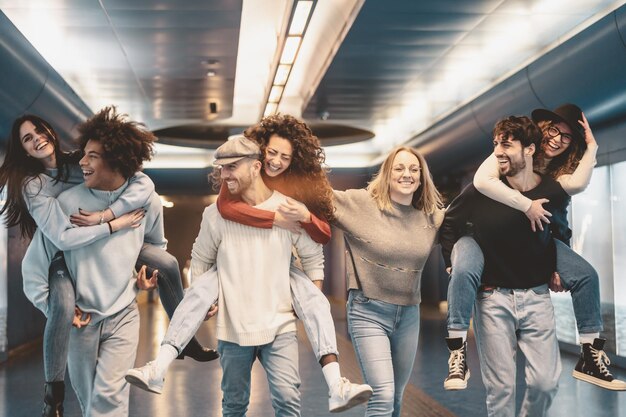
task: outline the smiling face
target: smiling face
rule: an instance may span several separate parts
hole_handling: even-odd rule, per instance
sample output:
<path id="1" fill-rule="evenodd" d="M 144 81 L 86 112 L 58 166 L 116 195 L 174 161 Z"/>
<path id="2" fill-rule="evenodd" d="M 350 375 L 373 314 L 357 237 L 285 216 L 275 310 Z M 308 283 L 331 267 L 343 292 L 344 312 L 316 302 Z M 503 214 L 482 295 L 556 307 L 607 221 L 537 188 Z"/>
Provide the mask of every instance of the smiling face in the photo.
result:
<path id="1" fill-rule="evenodd" d="M 292 161 L 293 147 L 289 140 L 275 134 L 270 137 L 265 150 L 264 167 L 265 174 L 271 177 L 276 177 L 284 172 L 290 165 Z"/>
<path id="2" fill-rule="evenodd" d="M 390 199 L 398 203 L 407 205 L 411 203 L 413 195 L 420 185 L 421 173 L 419 159 L 413 154 L 404 150 L 397 153 L 393 160 L 390 177 Z"/>
<path id="3" fill-rule="evenodd" d="M 556 127 L 555 134 L 557 130 L 559 133 L 553 136 L 548 133 L 549 127 L 547 127 L 542 130 L 543 134 L 542 149 L 546 157 L 552 159 L 562 154 L 570 147 L 572 139 L 572 131 L 566 123 L 560 122 L 562 123 L 554 123 L 552 130 Z"/>
<path id="4" fill-rule="evenodd" d="M 42 161 L 52 159 L 54 158 L 54 145 L 52 140 L 44 129 L 36 127 L 30 120 L 26 120 L 21 125 L 19 129 L 19 135 L 22 146 L 25 152 L 31 157 Z"/>
<path id="5" fill-rule="evenodd" d="M 112 191 L 120 187 L 126 179 L 118 172 L 112 169 L 104 158 L 104 149 L 100 141 L 90 140 L 86 144 L 84 150 L 84 157 L 78 162 L 83 172 L 84 183 L 89 188 L 100 190 Z"/>
<path id="6" fill-rule="evenodd" d="M 249 158 L 243 158 L 233 163 L 222 165 L 220 171 L 220 178 L 227 187 L 231 195 L 239 196 L 247 190 L 252 185 L 254 174 L 253 176 L 254 166 L 256 160 Z"/>
<path id="7" fill-rule="evenodd" d="M 526 167 L 526 162 L 524 152 L 524 148 L 519 140 L 514 140 L 511 136 L 507 136 L 504 134 L 500 134 L 493 140 L 494 153 L 498 161 L 500 173 L 502 175 L 512 177 L 523 171 Z"/>

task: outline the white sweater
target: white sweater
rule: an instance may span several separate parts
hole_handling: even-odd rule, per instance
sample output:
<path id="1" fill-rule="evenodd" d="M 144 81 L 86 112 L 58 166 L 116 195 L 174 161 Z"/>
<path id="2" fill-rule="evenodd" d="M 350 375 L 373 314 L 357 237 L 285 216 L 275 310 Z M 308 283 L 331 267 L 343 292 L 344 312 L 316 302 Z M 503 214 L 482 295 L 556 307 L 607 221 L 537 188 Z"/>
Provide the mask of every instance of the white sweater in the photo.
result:
<path id="1" fill-rule="evenodd" d="M 196 277 L 209 269 L 213 264 L 217 264 L 219 283 L 219 311 L 217 317 L 217 335 L 218 339 L 246 346 L 257 346 L 272 342 L 276 335 L 296 330 L 296 317 L 292 309 L 289 274 L 293 246 L 301 259 L 303 270 L 311 280 L 323 279 L 323 257 L 322 246 L 314 242 L 306 233 L 296 234 L 282 228 L 262 229 L 244 225 L 223 219 L 215 204 L 205 208 L 199 234 L 192 248 L 191 275 Z M 287 198 L 275 190 L 270 198 L 255 207 L 273 212 Z"/>

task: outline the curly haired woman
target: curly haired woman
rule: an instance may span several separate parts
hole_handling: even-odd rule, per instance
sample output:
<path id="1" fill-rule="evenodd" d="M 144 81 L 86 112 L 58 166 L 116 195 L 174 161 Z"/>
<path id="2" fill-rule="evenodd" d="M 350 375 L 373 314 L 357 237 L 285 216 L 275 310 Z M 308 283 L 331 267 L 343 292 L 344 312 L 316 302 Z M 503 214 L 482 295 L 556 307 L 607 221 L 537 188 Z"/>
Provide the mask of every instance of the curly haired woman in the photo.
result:
<path id="1" fill-rule="evenodd" d="M 332 191 L 323 166 L 325 156 L 319 141 L 305 123 L 289 115 L 275 115 L 264 118 L 260 123 L 245 130 L 244 136 L 257 142 L 264 157 L 262 175 L 266 186 L 292 198 L 276 212 L 259 210 L 231 197 L 225 186 L 221 187 L 217 203 L 221 215 L 224 219 L 259 228 L 283 227 L 292 230 L 302 227 L 316 243 L 326 244 L 330 238 L 329 220 L 333 219 Z M 337 359 L 338 353 L 334 325 L 330 311 L 330 304 L 321 291 L 322 281 L 314 281 L 315 286 L 298 267 L 292 264 L 290 272 L 290 280 L 294 310 L 302 321 L 329 388 L 329 408 L 331 412 L 341 412 L 367 400 L 373 391 L 368 385 L 354 384 L 342 377 Z M 146 366 L 129 371 L 127 380 L 151 392 L 160 392 L 166 370 L 180 348 L 185 346 L 185 336 L 177 332 L 176 342 L 162 345 L 156 360 Z M 205 300 L 217 298 L 217 284 L 196 299 L 201 303 Z M 214 268 L 194 280 L 217 281 Z M 197 327 L 201 323 L 204 313 L 198 316 Z M 215 170 L 213 176 L 216 181 L 220 178 Z M 197 310 L 206 311 L 200 304 Z"/>

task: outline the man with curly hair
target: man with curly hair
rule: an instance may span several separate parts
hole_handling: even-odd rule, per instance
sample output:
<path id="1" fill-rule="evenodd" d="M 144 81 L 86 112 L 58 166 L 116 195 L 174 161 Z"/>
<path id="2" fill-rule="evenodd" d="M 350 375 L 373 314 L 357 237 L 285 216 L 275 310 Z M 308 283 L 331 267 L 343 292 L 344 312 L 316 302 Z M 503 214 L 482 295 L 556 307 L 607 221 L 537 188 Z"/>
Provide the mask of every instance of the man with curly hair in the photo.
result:
<path id="1" fill-rule="evenodd" d="M 79 248 L 63 252 L 75 286 L 77 313 L 74 321 L 79 324 L 71 330 L 68 366 L 72 384 L 77 396 L 84 416 L 128 416 L 129 387 L 124 380 L 124 372 L 134 364 L 139 335 L 139 315 L 136 304 L 138 286 L 146 289 L 155 285 L 156 274 L 146 283 L 141 272 L 136 280 L 132 272 L 144 241 L 164 249 L 167 242 L 164 236 L 162 205 L 157 194 L 152 192 L 145 209 L 145 215 L 138 227 L 115 232 L 110 228 L 110 236 Z M 107 107 L 79 126 L 81 148 L 85 153 L 79 164 L 83 172 L 84 182 L 60 194 L 57 199 L 65 213 L 77 213 L 81 208 L 93 212 L 102 211 L 118 198 L 128 185 L 128 179 L 140 168 L 143 161 L 150 159 L 155 137 L 138 123 L 127 120 L 125 116 L 116 113 L 115 108 Z M 30 299 L 47 298 L 48 265 L 58 250 L 38 229 L 24 262 L 29 265 L 30 273 L 24 276 Z M 82 316 L 82 312 L 91 315 L 91 321 Z"/>

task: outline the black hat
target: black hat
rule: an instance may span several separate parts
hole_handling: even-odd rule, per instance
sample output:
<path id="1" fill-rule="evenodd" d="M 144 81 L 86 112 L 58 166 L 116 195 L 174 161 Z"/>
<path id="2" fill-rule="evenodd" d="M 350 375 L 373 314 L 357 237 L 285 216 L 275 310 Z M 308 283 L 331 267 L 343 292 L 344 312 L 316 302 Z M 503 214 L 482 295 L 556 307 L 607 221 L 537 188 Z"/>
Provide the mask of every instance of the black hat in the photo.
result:
<path id="1" fill-rule="evenodd" d="M 582 115 L 582 110 L 576 105 L 568 103 L 560 106 L 553 111 L 545 109 L 536 109 L 532 111 L 531 115 L 534 122 L 537 123 L 541 121 L 552 121 L 556 123 L 565 123 L 571 129 L 574 140 L 578 141 L 581 146 L 586 149 L 585 133 L 583 126 L 578 122 L 583 120 Z"/>

